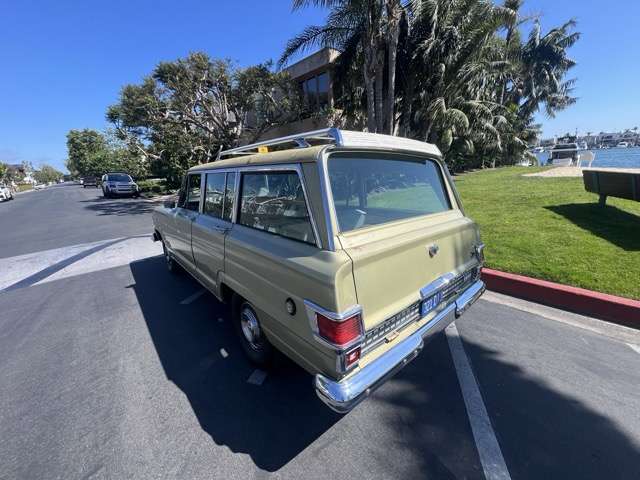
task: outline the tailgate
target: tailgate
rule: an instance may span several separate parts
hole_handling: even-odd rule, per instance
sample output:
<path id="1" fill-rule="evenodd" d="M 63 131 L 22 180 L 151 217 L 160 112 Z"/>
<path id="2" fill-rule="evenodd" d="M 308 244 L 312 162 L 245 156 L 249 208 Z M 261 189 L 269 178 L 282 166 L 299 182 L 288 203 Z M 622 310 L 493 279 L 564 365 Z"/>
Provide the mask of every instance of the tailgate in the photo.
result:
<path id="1" fill-rule="evenodd" d="M 363 308 L 363 320 L 367 330 L 373 327 L 420 300 L 420 289 L 444 274 L 451 272 L 458 274 L 476 265 L 477 261 L 473 253 L 474 247 L 479 241 L 477 228 L 473 221 L 463 216 L 459 209 L 382 227 L 353 232 L 341 238 L 343 246 L 352 260 L 355 285 L 358 302 Z M 431 256 L 428 250 L 435 245 L 438 251 Z"/>

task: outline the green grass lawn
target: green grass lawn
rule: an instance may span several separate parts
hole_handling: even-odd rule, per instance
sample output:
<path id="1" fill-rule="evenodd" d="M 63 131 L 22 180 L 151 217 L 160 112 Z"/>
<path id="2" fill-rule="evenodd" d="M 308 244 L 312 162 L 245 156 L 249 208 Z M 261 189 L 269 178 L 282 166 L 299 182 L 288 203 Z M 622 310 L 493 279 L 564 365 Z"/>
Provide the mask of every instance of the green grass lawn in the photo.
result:
<path id="1" fill-rule="evenodd" d="M 555 178 L 523 177 L 522 173 L 532 173 L 541 169 L 530 167 L 509 167 L 463 174 L 454 178 L 467 214 L 480 225 L 483 240 L 486 245 L 487 267 L 640 300 L 640 203 L 609 197 L 605 208 L 598 207 L 598 196 L 585 191 L 581 178 Z"/>

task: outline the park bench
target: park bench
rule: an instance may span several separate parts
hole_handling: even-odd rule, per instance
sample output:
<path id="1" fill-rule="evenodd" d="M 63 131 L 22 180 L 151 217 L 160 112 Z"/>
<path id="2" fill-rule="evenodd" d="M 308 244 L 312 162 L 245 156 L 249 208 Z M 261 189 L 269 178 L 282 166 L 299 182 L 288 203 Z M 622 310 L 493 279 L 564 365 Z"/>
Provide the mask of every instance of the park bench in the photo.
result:
<path id="1" fill-rule="evenodd" d="M 603 207 L 606 203 L 606 197 L 611 196 L 631 200 L 640 201 L 640 169 L 586 169 L 582 171 L 585 190 L 599 195 L 599 204 Z"/>

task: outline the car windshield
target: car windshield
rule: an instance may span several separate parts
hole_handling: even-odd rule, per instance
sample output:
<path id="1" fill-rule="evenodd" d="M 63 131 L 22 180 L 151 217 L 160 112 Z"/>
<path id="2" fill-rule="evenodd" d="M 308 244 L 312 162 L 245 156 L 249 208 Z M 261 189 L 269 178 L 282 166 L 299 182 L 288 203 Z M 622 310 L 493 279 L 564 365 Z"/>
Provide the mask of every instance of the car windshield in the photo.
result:
<path id="1" fill-rule="evenodd" d="M 128 182 L 132 181 L 131 177 L 129 175 L 125 174 L 110 174 L 108 175 L 108 179 L 109 181 L 122 182 Z"/>
<path id="2" fill-rule="evenodd" d="M 405 158 L 390 159 L 371 156 L 366 157 L 355 155 L 335 155 L 328 159 L 328 170 L 335 209 L 340 230 L 345 232 L 368 226 L 445 211 L 452 208 L 445 189 L 440 169 L 435 162 L 427 159 Z"/>

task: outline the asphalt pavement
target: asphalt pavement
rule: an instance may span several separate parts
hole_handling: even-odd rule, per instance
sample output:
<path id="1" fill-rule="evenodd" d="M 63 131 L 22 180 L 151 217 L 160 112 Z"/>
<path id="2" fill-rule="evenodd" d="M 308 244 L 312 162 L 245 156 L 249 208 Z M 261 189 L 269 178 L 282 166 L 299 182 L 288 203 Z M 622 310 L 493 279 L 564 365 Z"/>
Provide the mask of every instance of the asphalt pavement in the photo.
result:
<path id="1" fill-rule="evenodd" d="M 61 184 L 0 205 L 0 479 L 178 478 L 183 479 L 273 478 L 582 479 L 636 479 L 640 471 L 640 332 L 489 292 L 450 329 L 427 345 L 420 356 L 352 412 L 341 417 L 327 409 L 313 394 L 310 375 L 282 356 L 269 372 L 259 372 L 245 360 L 231 327 L 228 309 L 187 276 L 167 273 L 158 246 L 150 241 L 152 202 L 133 199 L 101 199 L 99 190 Z"/>

